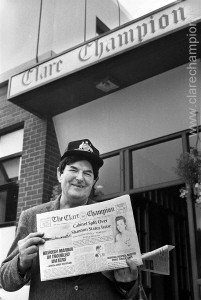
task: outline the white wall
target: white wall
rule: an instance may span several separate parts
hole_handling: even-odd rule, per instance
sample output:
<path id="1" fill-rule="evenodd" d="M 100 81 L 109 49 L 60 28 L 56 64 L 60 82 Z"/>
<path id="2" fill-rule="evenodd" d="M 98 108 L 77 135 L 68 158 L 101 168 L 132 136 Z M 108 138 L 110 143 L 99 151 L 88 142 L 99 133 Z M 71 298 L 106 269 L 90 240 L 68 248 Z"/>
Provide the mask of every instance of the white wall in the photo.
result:
<path id="1" fill-rule="evenodd" d="M 97 100 L 58 115 L 53 118 L 60 149 L 62 154 L 69 141 L 85 138 L 89 138 L 100 151 L 102 154 L 117 149 L 135 144 L 179 131 L 189 127 L 189 102 L 187 96 L 189 89 L 189 71 L 185 68 L 189 65 L 184 65 L 139 83 L 106 96 Z M 197 73 L 197 108 L 200 109 L 200 69 L 201 65 L 198 60 L 199 75 Z"/>
<path id="2" fill-rule="evenodd" d="M 15 236 L 15 232 L 16 226 L 9 226 L 11 227 L 6 227 L 0 228 L 0 266 L 2 262 L 6 257 L 10 247 L 13 241 Z"/>
<path id="3" fill-rule="evenodd" d="M 6 72 L 6 71 L 35 58 L 36 54 L 36 48 L 39 17 L 40 4 L 40 0 L 31 1 L 25 0 L 11 1 L 13 0 L 1 0 L 0 3 L 0 69 L 0 73 Z"/>

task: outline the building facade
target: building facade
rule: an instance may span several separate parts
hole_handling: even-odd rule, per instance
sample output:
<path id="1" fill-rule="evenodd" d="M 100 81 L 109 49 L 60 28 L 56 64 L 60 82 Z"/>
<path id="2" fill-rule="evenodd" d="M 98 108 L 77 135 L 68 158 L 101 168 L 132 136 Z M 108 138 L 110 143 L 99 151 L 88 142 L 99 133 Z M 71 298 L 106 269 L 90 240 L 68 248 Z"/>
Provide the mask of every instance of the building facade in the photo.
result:
<path id="1" fill-rule="evenodd" d="M 15 234 L 16 223 L 22 210 L 51 200 L 53 188 L 57 183 L 56 170 L 59 160 L 69 141 L 88 137 L 100 151 L 104 160 L 104 165 L 94 191 L 94 196 L 97 201 L 102 201 L 126 194 L 130 194 L 141 251 L 146 252 L 170 243 L 176 247 L 170 254 L 170 276 L 158 275 L 146 272 L 142 273 L 143 284 L 147 287 L 148 299 L 173 300 L 185 299 L 194 300 L 201 299 L 201 254 L 199 246 L 201 227 L 201 213 L 200 206 L 195 204 L 190 196 L 185 199 L 181 199 L 179 189 L 185 185 L 175 172 L 177 158 L 184 152 L 195 146 L 199 136 L 200 124 L 201 91 L 200 32 L 201 8 L 198 0 L 174 1 L 161 0 L 150 4 L 147 0 L 143 5 L 122 0 L 112 1 L 79 0 L 75 1 L 51 0 L 30 1 L 20 0 L 18 5 L 10 1 L 5 1 L 4 12 L 12 6 L 12 13 L 5 19 L 1 17 L 4 27 L 0 35 L 6 46 L 1 51 L 2 71 L 0 75 L 0 242 L 0 260 L 3 260 Z M 20 33 L 16 37 L 16 27 Z M 10 39 L 10 43 L 6 43 L 6 39 Z"/>

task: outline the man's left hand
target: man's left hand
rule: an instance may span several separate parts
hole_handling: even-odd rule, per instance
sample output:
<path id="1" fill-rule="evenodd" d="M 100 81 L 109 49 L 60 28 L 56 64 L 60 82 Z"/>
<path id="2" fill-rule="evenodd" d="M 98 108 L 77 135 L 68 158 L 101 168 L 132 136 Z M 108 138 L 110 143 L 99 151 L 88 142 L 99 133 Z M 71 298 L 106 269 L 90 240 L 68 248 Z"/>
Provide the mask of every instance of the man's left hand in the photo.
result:
<path id="1" fill-rule="evenodd" d="M 137 280 L 138 276 L 138 271 L 136 263 L 130 259 L 127 259 L 127 261 L 128 267 L 120 269 L 114 270 L 114 276 L 116 281 L 119 282 L 129 282 Z"/>

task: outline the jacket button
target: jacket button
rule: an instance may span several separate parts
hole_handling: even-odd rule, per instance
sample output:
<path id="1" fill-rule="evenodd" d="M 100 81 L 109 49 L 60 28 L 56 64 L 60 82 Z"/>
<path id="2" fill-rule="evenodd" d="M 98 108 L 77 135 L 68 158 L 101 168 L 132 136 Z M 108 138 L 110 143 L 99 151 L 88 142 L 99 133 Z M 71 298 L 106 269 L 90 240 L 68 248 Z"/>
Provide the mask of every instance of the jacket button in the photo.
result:
<path id="1" fill-rule="evenodd" d="M 78 285 L 75 285 L 74 288 L 75 291 L 79 290 L 78 289 Z"/>

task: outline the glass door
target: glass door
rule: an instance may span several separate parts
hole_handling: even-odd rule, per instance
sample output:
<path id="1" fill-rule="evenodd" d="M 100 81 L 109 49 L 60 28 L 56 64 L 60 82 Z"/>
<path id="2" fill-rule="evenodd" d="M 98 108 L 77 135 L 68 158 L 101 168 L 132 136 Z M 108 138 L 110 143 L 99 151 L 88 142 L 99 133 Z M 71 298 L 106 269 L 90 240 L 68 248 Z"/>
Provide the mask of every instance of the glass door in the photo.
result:
<path id="1" fill-rule="evenodd" d="M 179 197 L 179 190 L 180 186 L 173 186 L 131 195 L 132 203 L 141 250 L 141 252 L 147 252 L 168 244 L 175 246 L 175 249 L 170 252 L 170 275 L 160 275 L 146 272 L 142 272 L 142 280 L 146 290 L 148 299 L 153 300 L 169 300 L 192 299 L 190 289 L 189 258 L 188 239 L 187 234 L 188 230 L 187 225 L 187 214 L 185 201 Z"/>

